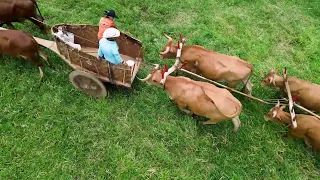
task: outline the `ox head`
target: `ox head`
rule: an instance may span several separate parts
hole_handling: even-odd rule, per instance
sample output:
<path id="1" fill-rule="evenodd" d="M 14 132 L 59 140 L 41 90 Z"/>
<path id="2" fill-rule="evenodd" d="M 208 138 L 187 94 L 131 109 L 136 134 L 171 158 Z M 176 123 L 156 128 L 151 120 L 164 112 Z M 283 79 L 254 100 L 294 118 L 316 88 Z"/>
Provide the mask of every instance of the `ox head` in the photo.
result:
<path id="1" fill-rule="evenodd" d="M 268 75 L 266 75 L 260 84 L 262 86 L 274 86 L 272 87 L 276 86 L 276 79 L 278 76 L 277 77 L 278 71 L 275 71 L 273 70 L 269 72 Z"/>
<path id="2" fill-rule="evenodd" d="M 159 64 L 155 64 L 155 66 L 145 78 L 143 79 L 138 78 L 140 81 L 145 82 L 149 85 L 154 85 L 158 87 L 162 88 L 162 86 L 160 82 L 162 78 L 162 74 L 160 69 L 159 71 Z"/>
<path id="3" fill-rule="evenodd" d="M 161 59 L 167 59 L 176 58 L 177 48 L 177 47 L 173 45 L 173 39 L 169 36 L 165 34 L 164 35 L 168 40 L 168 41 L 164 48 L 159 53 Z"/>
<path id="4" fill-rule="evenodd" d="M 281 122 L 280 113 L 283 112 L 283 111 L 285 107 L 286 106 L 281 105 L 283 106 L 280 106 L 280 102 L 278 100 L 278 102 L 274 107 L 269 110 L 269 112 L 264 115 L 264 119 L 267 121 L 271 120 L 272 121 L 277 122 Z"/>

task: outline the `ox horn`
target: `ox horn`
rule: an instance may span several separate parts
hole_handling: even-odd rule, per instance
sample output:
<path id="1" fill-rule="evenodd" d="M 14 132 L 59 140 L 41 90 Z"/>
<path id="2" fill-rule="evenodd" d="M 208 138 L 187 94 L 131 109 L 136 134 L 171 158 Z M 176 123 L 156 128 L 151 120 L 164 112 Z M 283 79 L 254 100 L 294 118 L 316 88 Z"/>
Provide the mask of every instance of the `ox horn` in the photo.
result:
<path id="1" fill-rule="evenodd" d="M 158 64 L 154 64 L 155 68 L 154 66 L 154 69 L 158 70 L 160 65 Z"/>
<path id="2" fill-rule="evenodd" d="M 280 101 L 278 99 L 278 104 L 277 102 L 276 107 L 278 107 L 279 109 L 280 105 Z"/>
<path id="3" fill-rule="evenodd" d="M 167 41 L 173 41 L 173 39 L 169 36 L 166 34 L 163 35 L 169 40 Z"/>
<path id="4" fill-rule="evenodd" d="M 147 77 L 143 79 L 141 79 L 137 77 L 137 79 L 138 79 L 143 82 L 145 82 L 149 79 L 151 78 L 152 74 L 153 73 L 149 73 Z M 154 66 L 154 69 L 158 70 L 160 65 L 158 64 L 154 64 L 155 68 Z"/>
<path id="5" fill-rule="evenodd" d="M 151 78 L 152 74 L 148 74 L 148 76 L 146 78 L 142 79 L 141 79 L 137 77 L 137 79 L 138 79 L 143 82 L 145 82 L 149 79 Z"/>
<path id="6" fill-rule="evenodd" d="M 170 47 L 167 46 L 165 51 L 161 52 L 158 52 L 162 55 L 166 54 L 170 51 Z"/>

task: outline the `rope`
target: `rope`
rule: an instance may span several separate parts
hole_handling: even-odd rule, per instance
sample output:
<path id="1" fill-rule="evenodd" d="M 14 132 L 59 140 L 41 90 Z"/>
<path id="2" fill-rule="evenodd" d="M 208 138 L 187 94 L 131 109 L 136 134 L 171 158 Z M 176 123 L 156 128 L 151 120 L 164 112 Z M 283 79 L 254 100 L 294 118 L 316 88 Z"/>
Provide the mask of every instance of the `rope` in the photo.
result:
<path id="1" fill-rule="evenodd" d="M 225 88 L 234 92 L 242 95 L 252 99 L 268 105 L 272 104 L 274 103 L 267 102 L 263 100 L 250 95 L 248 95 L 242 92 L 236 90 L 227 86 L 221 84 L 212 80 L 208 79 L 197 74 L 191 72 L 184 69 L 179 69 L 179 70 L 195 76 L 199 78 L 203 79 L 212 83 L 221 87 Z"/>
<path id="2" fill-rule="evenodd" d="M 236 93 L 240 94 L 247 97 L 265 104 L 272 105 L 276 105 L 278 102 L 279 101 L 281 102 L 280 105 L 288 105 L 287 101 L 284 99 L 269 99 L 263 100 L 253 96 L 245 94 L 246 93 L 241 92 L 227 86 L 221 84 L 212 80 L 206 78 L 199 75 L 186 70 L 181 68 L 178 68 L 179 70 L 187 73 L 200 78 L 208 81 L 214 84 L 232 91 Z M 142 62 L 142 65 L 152 67 L 154 67 L 154 64 L 146 62 Z"/>
<path id="3" fill-rule="evenodd" d="M 293 105 L 302 110 L 314 116 L 320 120 L 320 116 L 307 109 L 302 106 L 299 105 L 294 102 L 293 101 Z M 286 100 L 288 101 L 289 100 L 285 99 Z"/>

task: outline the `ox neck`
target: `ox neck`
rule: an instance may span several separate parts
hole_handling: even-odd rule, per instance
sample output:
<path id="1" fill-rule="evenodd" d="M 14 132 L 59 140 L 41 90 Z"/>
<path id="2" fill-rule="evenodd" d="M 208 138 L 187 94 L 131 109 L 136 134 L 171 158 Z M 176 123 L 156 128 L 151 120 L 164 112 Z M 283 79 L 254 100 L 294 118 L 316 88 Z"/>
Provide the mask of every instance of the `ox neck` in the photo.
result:
<path id="1" fill-rule="evenodd" d="M 171 89 L 173 83 L 174 85 L 174 82 L 172 82 L 172 77 L 171 76 L 167 76 L 166 79 L 166 80 L 162 86 L 164 90 L 165 89 L 166 90 Z"/>
<path id="2" fill-rule="evenodd" d="M 278 112 L 281 114 L 277 117 L 279 117 L 281 122 L 287 125 L 290 125 L 291 123 L 291 117 L 290 113 L 284 112 Z"/>
<path id="3" fill-rule="evenodd" d="M 280 76 L 276 75 L 275 76 L 274 78 L 276 78 L 275 81 L 275 86 L 278 87 L 282 88 L 285 87 L 284 82 L 284 78 Z"/>
<path id="4" fill-rule="evenodd" d="M 206 50 L 197 46 L 184 45 L 182 48 L 181 52 L 181 56 L 183 56 L 184 53 L 189 52 L 190 54 L 194 54 L 195 52 L 199 54 L 200 52 L 202 55 L 203 50 Z M 173 50 L 175 53 L 176 54 L 178 49 L 177 46 L 176 47 L 175 45 Z M 185 57 L 183 58 L 187 58 L 189 57 Z"/>

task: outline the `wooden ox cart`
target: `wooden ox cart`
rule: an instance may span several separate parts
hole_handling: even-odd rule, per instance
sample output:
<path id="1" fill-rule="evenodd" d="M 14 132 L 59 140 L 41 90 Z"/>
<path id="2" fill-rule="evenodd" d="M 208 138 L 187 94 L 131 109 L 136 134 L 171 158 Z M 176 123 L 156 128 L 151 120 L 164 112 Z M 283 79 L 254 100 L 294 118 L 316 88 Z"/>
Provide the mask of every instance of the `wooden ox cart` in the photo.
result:
<path id="1" fill-rule="evenodd" d="M 127 64 L 120 64 L 118 65 L 112 64 L 105 60 L 101 60 L 97 59 L 98 45 L 97 32 L 98 34 L 98 26 L 88 25 L 79 25 L 57 24 L 50 29 L 54 37 L 54 41 L 51 41 L 35 37 L 34 38 L 40 45 L 50 49 L 56 53 L 75 70 L 69 74 L 69 78 L 73 85 L 78 89 L 94 97 L 104 97 L 108 94 L 106 88 L 102 82 L 107 82 L 116 85 L 130 88 L 143 60 L 142 43 L 138 40 L 123 33 L 116 39 L 122 59 L 127 60 L 131 60 L 135 63 L 132 67 Z M 58 29 L 62 29 L 62 32 L 72 34 L 74 37 L 74 43 L 81 46 L 80 50 L 62 40 L 59 37 L 54 35 L 58 32 Z"/>

